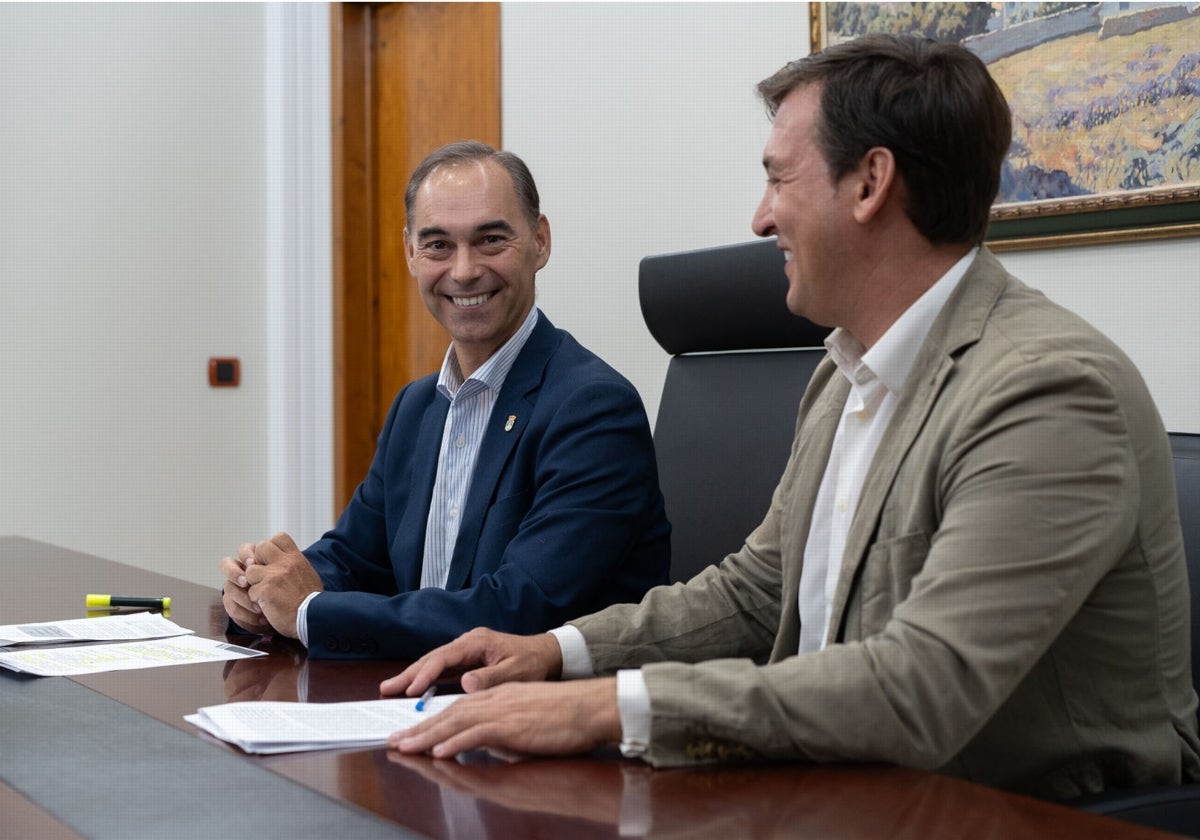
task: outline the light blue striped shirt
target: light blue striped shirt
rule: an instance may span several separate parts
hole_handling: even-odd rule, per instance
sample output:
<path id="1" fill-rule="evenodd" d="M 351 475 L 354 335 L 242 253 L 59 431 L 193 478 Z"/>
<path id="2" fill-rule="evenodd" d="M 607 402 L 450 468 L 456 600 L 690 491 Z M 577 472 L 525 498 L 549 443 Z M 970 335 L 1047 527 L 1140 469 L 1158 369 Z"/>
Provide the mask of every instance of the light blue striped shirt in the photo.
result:
<path id="1" fill-rule="evenodd" d="M 488 422 L 502 386 L 514 362 L 537 322 L 537 310 L 535 306 L 516 333 L 464 382 L 453 345 L 448 349 L 437 383 L 437 390 L 451 402 L 445 422 L 427 526 L 420 587 L 445 587 L 459 530 L 460 520 Z"/>
<path id="2" fill-rule="evenodd" d="M 520 328 L 504 345 L 464 382 L 453 344 L 447 350 L 436 388 L 450 403 L 443 431 L 437 471 L 427 525 L 420 587 L 445 587 L 459 530 L 459 518 L 465 502 L 488 421 L 506 377 L 537 323 L 539 311 L 534 306 Z M 301 642 L 308 647 L 307 609 L 313 598 L 321 593 L 312 593 L 302 602 L 297 615 L 297 631 Z"/>

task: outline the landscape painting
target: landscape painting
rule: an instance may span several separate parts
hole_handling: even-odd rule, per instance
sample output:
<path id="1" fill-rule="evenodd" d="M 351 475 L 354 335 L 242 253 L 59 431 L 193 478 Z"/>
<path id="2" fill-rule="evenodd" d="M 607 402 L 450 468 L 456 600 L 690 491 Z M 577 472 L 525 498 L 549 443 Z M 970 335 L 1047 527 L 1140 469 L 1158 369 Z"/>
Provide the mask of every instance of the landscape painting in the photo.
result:
<path id="1" fill-rule="evenodd" d="M 1013 112 L 1014 142 L 1003 168 L 1001 190 L 993 210 L 992 238 L 1037 239 L 1036 244 L 1062 244 L 1062 236 L 1100 235 L 1101 241 L 1200 233 L 1200 3 L 1093 2 L 1089 3 L 931 2 L 923 3 L 812 3 L 812 48 L 874 32 L 909 32 L 961 43 L 981 57 L 1005 93 Z"/>

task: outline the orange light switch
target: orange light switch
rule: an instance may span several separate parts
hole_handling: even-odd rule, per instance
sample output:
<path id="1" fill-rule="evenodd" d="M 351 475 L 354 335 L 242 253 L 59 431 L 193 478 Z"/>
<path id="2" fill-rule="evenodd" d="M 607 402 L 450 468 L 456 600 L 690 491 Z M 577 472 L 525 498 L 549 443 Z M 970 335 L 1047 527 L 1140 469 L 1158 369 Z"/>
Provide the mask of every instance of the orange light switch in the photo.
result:
<path id="1" fill-rule="evenodd" d="M 238 387 L 240 380 L 240 363 L 237 357 L 211 357 L 208 363 L 208 376 L 210 387 Z"/>

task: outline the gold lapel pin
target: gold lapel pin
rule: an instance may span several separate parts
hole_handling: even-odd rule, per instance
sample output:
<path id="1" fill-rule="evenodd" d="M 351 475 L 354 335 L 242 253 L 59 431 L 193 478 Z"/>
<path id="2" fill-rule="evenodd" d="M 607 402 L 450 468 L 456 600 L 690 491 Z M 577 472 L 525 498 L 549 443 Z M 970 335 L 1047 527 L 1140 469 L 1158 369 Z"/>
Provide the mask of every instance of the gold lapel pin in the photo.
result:
<path id="1" fill-rule="evenodd" d="M 505 424 L 504 429 L 507 432 L 511 431 L 514 426 L 516 419 L 516 415 L 509 415 Z"/>

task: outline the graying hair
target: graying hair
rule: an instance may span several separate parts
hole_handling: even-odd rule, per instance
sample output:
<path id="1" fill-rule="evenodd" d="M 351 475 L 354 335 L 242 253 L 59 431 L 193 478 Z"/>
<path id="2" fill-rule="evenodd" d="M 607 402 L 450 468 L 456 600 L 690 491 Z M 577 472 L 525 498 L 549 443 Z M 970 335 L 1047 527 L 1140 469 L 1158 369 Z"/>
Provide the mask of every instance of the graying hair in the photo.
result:
<path id="1" fill-rule="evenodd" d="M 519 201 L 531 225 L 535 227 L 540 216 L 540 198 L 532 175 L 523 160 L 511 152 L 496 149 L 480 141 L 466 140 L 447 144 L 431 152 L 414 170 L 407 185 L 404 196 L 407 224 L 411 223 L 417 193 L 422 185 L 436 168 L 446 165 L 455 165 L 468 162 L 494 160 L 509 174 Z"/>

